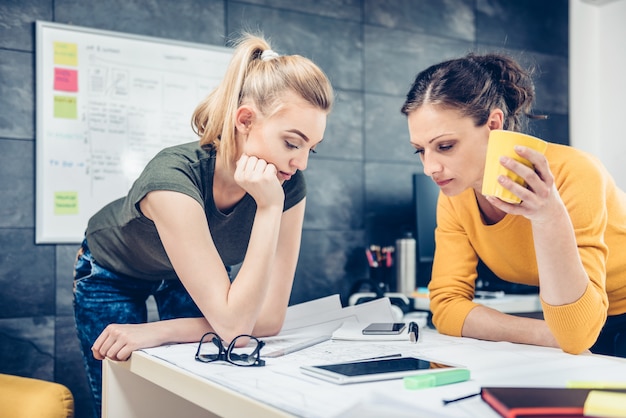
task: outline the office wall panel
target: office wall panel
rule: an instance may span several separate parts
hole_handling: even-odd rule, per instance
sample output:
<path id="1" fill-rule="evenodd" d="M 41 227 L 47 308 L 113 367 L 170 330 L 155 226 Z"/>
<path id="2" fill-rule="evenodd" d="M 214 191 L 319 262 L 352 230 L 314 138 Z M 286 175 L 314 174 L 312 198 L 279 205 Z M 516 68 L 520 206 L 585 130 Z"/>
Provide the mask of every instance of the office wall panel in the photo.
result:
<path id="1" fill-rule="evenodd" d="M 73 0 L 54 0 L 54 22 L 73 24 L 95 28 L 171 39 L 175 40 L 206 43 L 214 45 L 223 45 L 224 35 L 224 1 L 206 0 L 151 1 L 143 0 L 117 0 L 95 1 Z"/>
<path id="2" fill-rule="evenodd" d="M 0 49 L 0 110 L 0 138 L 25 139 L 30 140 L 34 139 L 34 58 L 32 53 L 5 49 Z"/>

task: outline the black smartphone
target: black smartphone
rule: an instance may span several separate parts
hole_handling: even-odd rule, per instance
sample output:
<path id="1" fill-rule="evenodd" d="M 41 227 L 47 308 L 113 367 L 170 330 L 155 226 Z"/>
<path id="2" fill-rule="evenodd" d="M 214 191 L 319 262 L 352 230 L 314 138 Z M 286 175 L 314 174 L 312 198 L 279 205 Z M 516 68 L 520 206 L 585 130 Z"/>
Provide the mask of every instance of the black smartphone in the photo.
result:
<path id="1" fill-rule="evenodd" d="M 406 324 L 402 322 L 397 322 L 391 323 L 371 323 L 361 331 L 363 335 L 395 335 L 399 334 L 403 331 L 406 326 Z"/>

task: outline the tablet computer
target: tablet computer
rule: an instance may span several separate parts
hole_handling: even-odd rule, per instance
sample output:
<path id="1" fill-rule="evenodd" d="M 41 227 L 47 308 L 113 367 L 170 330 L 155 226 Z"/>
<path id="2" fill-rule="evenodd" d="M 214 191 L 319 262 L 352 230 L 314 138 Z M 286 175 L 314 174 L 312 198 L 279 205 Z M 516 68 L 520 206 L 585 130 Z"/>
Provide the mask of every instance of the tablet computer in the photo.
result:
<path id="1" fill-rule="evenodd" d="M 332 364 L 308 366 L 301 366 L 301 371 L 305 374 L 339 384 L 343 384 L 394 379 L 426 373 L 437 373 L 454 369 L 465 369 L 465 367 L 460 365 L 440 362 L 424 358 L 409 357 L 394 358 L 349 362 Z"/>

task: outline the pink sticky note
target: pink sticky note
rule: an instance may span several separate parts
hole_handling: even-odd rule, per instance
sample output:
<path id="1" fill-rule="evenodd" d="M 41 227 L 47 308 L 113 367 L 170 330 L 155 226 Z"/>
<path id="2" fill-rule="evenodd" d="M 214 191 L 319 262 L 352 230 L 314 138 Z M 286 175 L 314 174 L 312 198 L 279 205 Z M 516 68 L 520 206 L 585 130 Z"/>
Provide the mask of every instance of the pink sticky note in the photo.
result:
<path id="1" fill-rule="evenodd" d="M 61 68 L 54 68 L 54 90 L 60 91 L 73 92 L 78 92 L 78 71 L 76 70 Z"/>

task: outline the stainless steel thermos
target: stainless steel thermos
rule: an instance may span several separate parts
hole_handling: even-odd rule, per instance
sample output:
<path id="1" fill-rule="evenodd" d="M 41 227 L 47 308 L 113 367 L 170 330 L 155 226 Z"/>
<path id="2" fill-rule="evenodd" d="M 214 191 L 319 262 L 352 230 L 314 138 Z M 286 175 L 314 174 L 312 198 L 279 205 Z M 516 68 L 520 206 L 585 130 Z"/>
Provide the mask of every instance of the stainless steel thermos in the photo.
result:
<path id="1" fill-rule="evenodd" d="M 409 296 L 416 288 L 416 241 L 411 232 L 406 232 L 401 238 L 396 240 L 396 291 Z"/>

